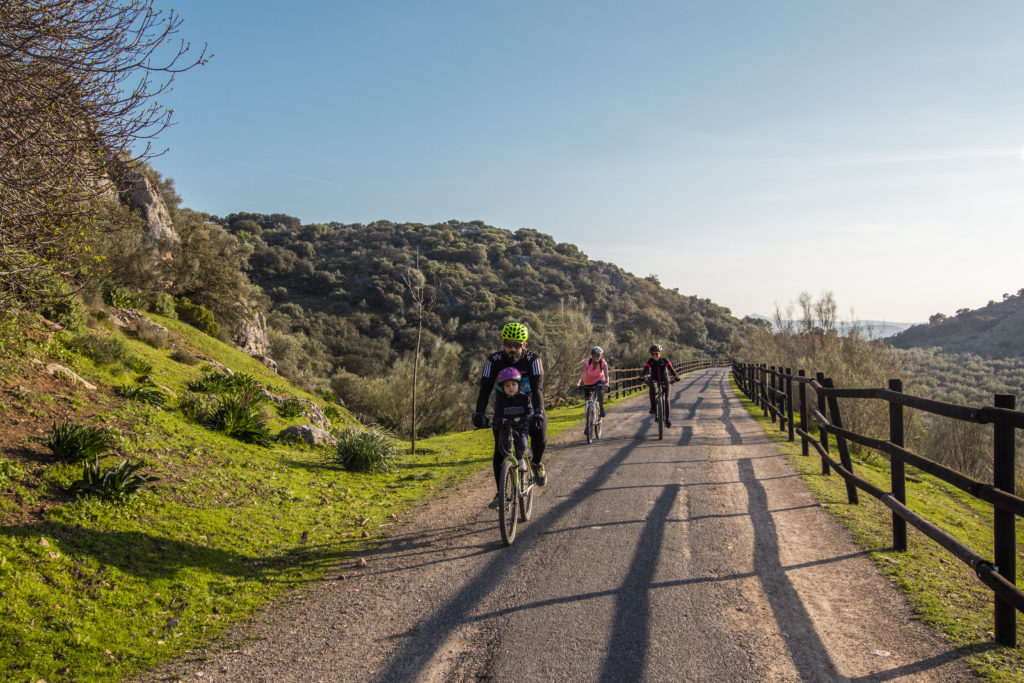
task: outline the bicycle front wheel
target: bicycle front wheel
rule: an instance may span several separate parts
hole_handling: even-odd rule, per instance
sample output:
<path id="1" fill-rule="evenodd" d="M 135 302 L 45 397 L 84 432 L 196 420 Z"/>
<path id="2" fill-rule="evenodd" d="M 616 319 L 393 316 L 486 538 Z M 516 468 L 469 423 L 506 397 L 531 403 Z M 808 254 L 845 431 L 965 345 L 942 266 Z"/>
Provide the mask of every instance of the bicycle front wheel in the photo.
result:
<path id="1" fill-rule="evenodd" d="M 529 467 L 527 472 L 521 474 L 520 479 L 522 487 L 522 494 L 519 501 L 519 522 L 525 522 L 529 521 L 532 515 L 532 511 L 534 482 L 532 467 Z M 530 460 L 529 451 L 525 457 Z"/>
<path id="2" fill-rule="evenodd" d="M 594 435 L 595 439 L 600 439 L 601 437 L 602 418 L 598 417 L 595 422 L 594 429 Z"/>
<path id="3" fill-rule="evenodd" d="M 585 415 L 585 432 L 586 440 L 588 444 L 592 443 L 593 438 L 594 418 L 593 404 L 588 401 L 586 406 Z"/>
<path id="4" fill-rule="evenodd" d="M 517 488 L 517 463 L 506 461 L 502 466 L 500 479 L 501 483 L 501 504 L 499 508 L 499 520 L 502 540 L 506 546 L 511 545 L 515 538 L 517 529 L 516 509 L 519 495 Z"/>
<path id="5" fill-rule="evenodd" d="M 657 401 L 657 412 L 658 436 L 659 440 L 663 439 L 664 423 L 664 394 L 659 394 Z"/>

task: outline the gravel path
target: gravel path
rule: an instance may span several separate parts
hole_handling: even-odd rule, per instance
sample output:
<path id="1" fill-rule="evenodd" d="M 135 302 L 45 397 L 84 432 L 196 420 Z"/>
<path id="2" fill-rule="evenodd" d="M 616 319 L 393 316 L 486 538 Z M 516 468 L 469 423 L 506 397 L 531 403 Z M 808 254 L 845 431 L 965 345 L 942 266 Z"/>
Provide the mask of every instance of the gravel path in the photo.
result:
<path id="1" fill-rule="evenodd" d="M 484 507 L 494 493 L 488 470 L 419 509 L 410 522 L 377 549 L 363 554 L 367 567 L 342 567 L 342 578 L 299 590 L 230 632 L 223 641 L 150 674 L 140 680 L 287 681 L 812 681 L 857 680 L 963 681 L 973 678 L 955 650 L 911 617 L 905 601 L 852 542 L 847 532 L 823 511 L 756 422 L 749 417 L 732 394 L 723 368 L 689 374 L 671 390 L 673 426 L 659 442 L 643 396 L 619 404 L 609 411 L 602 440 L 588 447 L 577 432 L 563 435 L 549 452 L 549 483 L 535 499 L 534 514 L 510 549 L 502 546 L 494 512 Z"/>

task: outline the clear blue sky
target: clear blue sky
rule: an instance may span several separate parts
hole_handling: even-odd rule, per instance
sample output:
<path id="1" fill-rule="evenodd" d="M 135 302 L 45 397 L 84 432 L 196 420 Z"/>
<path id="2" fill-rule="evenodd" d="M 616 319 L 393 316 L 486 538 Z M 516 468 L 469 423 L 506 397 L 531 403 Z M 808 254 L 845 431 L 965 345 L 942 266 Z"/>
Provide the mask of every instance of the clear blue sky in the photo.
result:
<path id="1" fill-rule="evenodd" d="M 1024 4 L 1016 0 L 971 3 L 943 0 L 769 1 L 374 1 L 181 0 L 173 5 L 183 18 L 182 35 L 216 54 L 206 67 L 181 75 L 165 100 L 179 124 L 160 139 L 171 151 L 154 162 L 163 174 L 173 177 L 187 207 L 220 215 L 241 211 L 288 213 L 308 222 L 482 220 L 499 228 L 535 228 L 640 275 L 657 274 L 664 285 L 729 306 L 737 316 L 783 308 L 802 290 L 835 292 L 842 316 L 907 322 L 978 305 L 1024 287 Z"/>

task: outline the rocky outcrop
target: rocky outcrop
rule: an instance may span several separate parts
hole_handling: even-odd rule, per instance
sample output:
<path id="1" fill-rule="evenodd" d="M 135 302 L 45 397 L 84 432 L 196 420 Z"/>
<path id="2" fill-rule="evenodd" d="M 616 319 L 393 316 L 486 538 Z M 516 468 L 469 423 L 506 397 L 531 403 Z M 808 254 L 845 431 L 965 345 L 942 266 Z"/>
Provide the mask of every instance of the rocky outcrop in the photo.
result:
<path id="1" fill-rule="evenodd" d="M 97 386 L 87 381 L 82 378 L 69 368 L 53 363 L 44 363 L 38 360 L 33 360 L 33 364 L 42 365 L 48 374 L 58 379 L 66 380 L 72 384 L 81 386 L 89 391 L 97 391 Z"/>
<path id="2" fill-rule="evenodd" d="M 276 405 L 281 405 L 288 401 L 297 401 L 303 407 L 303 415 L 320 428 L 324 430 L 329 430 L 332 426 L 330 420 L 315 403 L 307 399 L 296 398 L 278 395 L 261 388 L 260 393 Z"/>
<path id="3" fill-rule="evenodd" d="M 116 326 L 136 332 L 140 338 L 148 340 L 159 339 L 165 342 L 169 336 L 167 328 L 154 322 L 146 316 L 135 309 L 111 308 L 108 312 L 108 318 Z"/>
<path id="4" fill-rule="evenodd" d="M 316 446 L 333 445 L 337 443 L 335 437 L 328 431 L 314 427 L 310 425 L 293 425 L 281 431 L 278 437 L 284 440 L 301 441 L 310 446 Z"/>
<path id="5" fill-rule="evenodd" d="M 263 358 L 269 358 L 270 344 L 265 317 L 262 312 L 256 312 L 252 318 L 239 323 L 234 331 L 233 338 L 234 343 L 242 350 L 250 355 L 258 358 L 266 364 Z M 276 362 L 272 367 L 276 368 Z"/>
<path id="6" fill-rule="evenodd" d="M 145 235 L 150 244 L 155 247 L 162 247 L 181 240 L 173 227 L 168 209 L 158 188 L 154 187 L 147 177 L 139 171 L 130 171 L 127 175 L 127 187 L 123 191 L 123 195 L 129 206 L 142 214 L 146 222 Z"/>

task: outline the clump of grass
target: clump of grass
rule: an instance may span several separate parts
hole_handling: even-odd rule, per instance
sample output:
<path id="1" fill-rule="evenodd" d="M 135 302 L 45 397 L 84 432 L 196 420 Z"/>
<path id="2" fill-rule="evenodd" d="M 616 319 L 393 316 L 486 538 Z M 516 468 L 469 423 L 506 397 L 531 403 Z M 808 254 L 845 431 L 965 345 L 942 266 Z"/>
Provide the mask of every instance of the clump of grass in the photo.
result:
<path id="1" fill-rule="evenodd" d="M 128 369 L 140 375 L 148 375 L 152 374 L 154 368 L 152 364 L 136 356 L 132 356 L 125 364 Z"/>
<path id="2" fill-rule="evenodd" d="M 193 392 L 205 394 L 221 394 L 227 392 L 230 388 L 229 377 L 214 369 L 207 369 L 199 379 L 191 381 L 187 385 L 188 390 Z"/>
<path id="3" fill-rule="evenodd" d="M 210 418 L 209 424 L 212 428 L 242 441 L 259 445 L 268 445 L 272 439 L 272 435 L 259 407 L 259 402 L 252 401 L 245 395 L 236 395 L 222 396 Z"/>
<path id="4" fill-rule="evenodd" d="M 106 467 L 101 466 L 99 455 L 84 464 L 82 478 L 76 481 L 69 487 L 68 492 L 97 497 L 115 503 L 123 503 L 159 478 L 152 476 L 138 473 L 145 465 L 141 462 L 132 463 L 126 459 L 116 466 Z"/>
<path id="5" fill-rule="evenodd" d="M 11 482 L 19 479 L 24 476 L 25 472 L 24 468 L 17 463 L 6 459 L 0 459 L 0 486 L 5 486 Z"/>
<path id="6" fill-rule="evenodd" d="M 338 442 L 334 456 L 344 468 L 354 472 L 373 473 L 388 472 L 393 467 L 398 451 L 397 445 L 391 437 L 377 430 L 361 428 L 346 428 L 339 431 L 336 435 Z"/>
<path id="7" fill-rule="evenodd" d="M 286 419 L 300 417 L 303 413 L 303 404 L 298 400 L 293 398 L 286 400 L 277 406 L 277 411 L 279 416 Z"/>
<path id="8" fill-rule="evenodd" d="M 52 433 L 42 443 L 59 457 L 65 458 L 73 462 L 97 456 L 109 448 L 105 431 L 99 428 L 73 423 L 63 423 L 59 425 L 53 423 Z"/>
<path id="9" fill-rule="evenodd" d="M 88 333 L 75 337 L 71 342 L 71 349 L 89 358 L 99 365 L 109 365 L 127 362 L 131 355 L 129 348 L 121 337 L 107 334 Z"/>
<path id="10" fill-rule="evenodd" d="M 122 385 L 120 389 L 121 394 L 126 398 L 158 407 L 163 407 L 167 402 L 167 395 L 160 389 L 151 382 L 144 381 L 134 385 Z"/>
<path id="11" fill-rule="evenodd" d="M 177 406 L 178 410 L 189 420 L 198 424 L 206 424 L 210 422 L 213 413 L 217 406 L 217 400 L 204 393 L 190 392 L 185 393 L 178 399 Z"/>
<path id="12" fill-rule="evenodd" d="M 199 359 L 193 354 L 183 349 L 177 349 L 170 354 L 170 358 L 175 361 L 186 365 L 193 366 L 199 363 Z"/>

